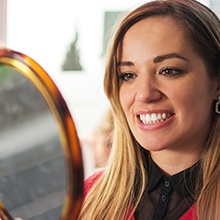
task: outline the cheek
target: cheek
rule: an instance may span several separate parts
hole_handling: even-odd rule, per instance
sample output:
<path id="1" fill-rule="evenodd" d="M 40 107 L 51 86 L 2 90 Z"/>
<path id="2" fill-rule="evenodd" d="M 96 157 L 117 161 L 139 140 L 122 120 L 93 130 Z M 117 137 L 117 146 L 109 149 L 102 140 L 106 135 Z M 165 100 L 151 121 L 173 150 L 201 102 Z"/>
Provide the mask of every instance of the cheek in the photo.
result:
<path id="1" fill-rule="evenodd" d="M 127 91 L 125 88 L 121 88 L 119 92 L 119 97 L 122 108 L 125 113 L 126 114 L 129 109 L 129 108 L 132 103 L 132 97 L 131 92 Z"/>
<path id="2" fill-rule="evenodd" d="M 201 118 L 209 116 L 210 114 L 211 109 L 214 95 L 213 89 L 209 85 L 201 83 L 196 84 L 194 83 L 192 87 L 187 86 L 187 89 L 181 90 L 180 91 L 176 97 L 175 95 L 175 99 L 180 111 L 181 111 L 188 115 L 188 117 L 193 116 L 196 118 L 200 117 Z"/>

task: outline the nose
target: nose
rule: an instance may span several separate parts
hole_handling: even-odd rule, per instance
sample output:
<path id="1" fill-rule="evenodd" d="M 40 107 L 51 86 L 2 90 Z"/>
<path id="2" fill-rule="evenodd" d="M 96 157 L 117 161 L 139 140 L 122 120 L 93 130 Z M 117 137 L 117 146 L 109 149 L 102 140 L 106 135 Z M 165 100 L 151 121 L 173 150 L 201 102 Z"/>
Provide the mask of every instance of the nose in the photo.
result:
<path id="1" fill-rule="evenodd" d="M 158 83 L 153 79 L 147 79 L 139 81 L 139 83 L 137 87 L 136 93 L 136 97 L 135 98 L 137 102 L 141 102 L 146 103 L 147 101 L 147 103 L 159 101 L 162 97 L 162 92 L 160 91 L 160 87 Z"/>

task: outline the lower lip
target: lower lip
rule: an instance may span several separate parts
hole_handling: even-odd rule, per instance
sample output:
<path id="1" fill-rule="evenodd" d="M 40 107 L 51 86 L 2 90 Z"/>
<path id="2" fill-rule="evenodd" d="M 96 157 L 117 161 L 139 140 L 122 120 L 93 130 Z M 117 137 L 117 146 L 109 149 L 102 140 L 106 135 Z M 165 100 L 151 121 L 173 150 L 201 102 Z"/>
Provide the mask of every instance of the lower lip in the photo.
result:
<path id="1" fill-rule="evenodd" d="M 158 122 L 150 124 L 143 124 L 140 120 L 138 116 L 138 127 L 142 130 L 147 131 L 151 131 L 160 129 L 169 125 L 174 119 L 174 115 L 172 115 L 172 116 L 164 121 L 160 122 Z"/>

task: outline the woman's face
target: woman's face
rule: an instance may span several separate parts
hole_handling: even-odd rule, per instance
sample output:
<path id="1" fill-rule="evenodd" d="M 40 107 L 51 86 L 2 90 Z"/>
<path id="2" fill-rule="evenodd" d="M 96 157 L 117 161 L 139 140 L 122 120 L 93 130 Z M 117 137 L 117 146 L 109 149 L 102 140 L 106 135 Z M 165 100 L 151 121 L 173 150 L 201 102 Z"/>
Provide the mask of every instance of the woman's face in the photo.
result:
<path id="1" fill-rule="evenodd" d="M 124 36 L 122 43 L 122 47 L 118 59 L 118 73 L 121 81 L 120 94 L 120 101 L 132 133 L 142 147 L 152 152 L 164 150 L 184 152 L 182 151 L 199 149 L 207 136 L 210 128 L 212 113 L 212 106 L 213 100 L 217 98 L 218 88 L 217 82 L 209 78 L 204 62 L 195 51 L 192 44 L 180 27 L 172 18 L 166 17 L 152 17 L 140 21 L 131 27 Z"/>

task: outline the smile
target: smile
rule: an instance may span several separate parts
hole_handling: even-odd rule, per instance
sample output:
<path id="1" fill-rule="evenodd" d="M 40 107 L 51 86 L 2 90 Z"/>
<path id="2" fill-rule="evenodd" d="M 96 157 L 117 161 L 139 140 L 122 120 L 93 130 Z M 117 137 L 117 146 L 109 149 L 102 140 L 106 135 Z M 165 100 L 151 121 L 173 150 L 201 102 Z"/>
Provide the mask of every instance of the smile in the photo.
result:
<path id="1" fill-rule="evenodd" d="M 168 113 L 153 113 L 151 114 L 140 114 L 139 117 L 140 119 L 143 124 L 152 124 L 165 121 L 165 120 L 169 118 L 174 114 Z"/>

